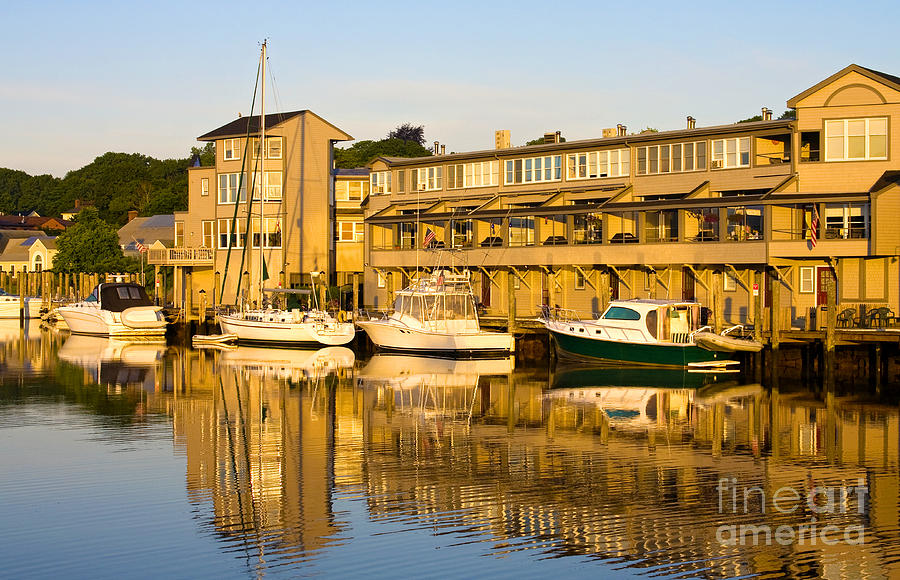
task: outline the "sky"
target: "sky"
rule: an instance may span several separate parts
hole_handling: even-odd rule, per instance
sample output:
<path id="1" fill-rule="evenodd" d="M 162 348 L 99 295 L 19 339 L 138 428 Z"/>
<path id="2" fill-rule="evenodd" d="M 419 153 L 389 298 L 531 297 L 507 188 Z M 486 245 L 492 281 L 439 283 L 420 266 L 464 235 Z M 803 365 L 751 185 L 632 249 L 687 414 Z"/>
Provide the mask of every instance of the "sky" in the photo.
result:
<path id="1" fill-rule="evenodd" d="M 788 99 L 851 63 L 900 76 L 900 45 L 895 38 L 900 2 L 676 2 L 672 1 L 458 2 L 173 2 L 0 0 L 0 110 L 4 111 L 0 142 L 0 167 L 61 177 L 109 151 L 146 154 L 158 158 L 186 158 L 198 136 L 250 112 L 261 42 L 267 40 L 270 76 L 267 92 L 267 112 L 310 109 L 358 139 L 380 139 L 402 122 L 425 125 L 426 140 L 445 143 L 448 152 L 493 148 L 495 129 L 510 129 L 513 146 L 558 130 L 569 140 L 599 137 L 603 128 L 625 124 L 630 132 L 649 127 L 665 130 L 683 128 L 689 114 L 702 126 L 729 123 L 758 114 L 764 105 L 780 115 Z"/>

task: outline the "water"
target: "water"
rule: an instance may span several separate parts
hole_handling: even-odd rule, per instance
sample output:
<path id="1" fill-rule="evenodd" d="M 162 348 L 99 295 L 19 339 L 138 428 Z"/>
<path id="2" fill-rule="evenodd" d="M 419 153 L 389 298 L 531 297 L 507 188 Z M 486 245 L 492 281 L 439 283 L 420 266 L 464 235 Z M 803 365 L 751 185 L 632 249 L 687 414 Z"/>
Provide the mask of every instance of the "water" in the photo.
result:
<path id="1" fill-rule="evenodd" d="M 665 371 L 517 366 L 510 360 L 456 361 L 387 355 L 359 359 L 344 347 L 312 351 L 247 348 L 198 351 L 164 344 L 119 342 L 4 324 L 0 328 L 0 578 L 219 577 L 543 577 L 553 575 L 673 578 L 772 577 L 885 578 L 900 576 L 900 414 L 891 387 L 878 394 L 863 386 L 852 392 L 752 384 L 745 377 Z"/>

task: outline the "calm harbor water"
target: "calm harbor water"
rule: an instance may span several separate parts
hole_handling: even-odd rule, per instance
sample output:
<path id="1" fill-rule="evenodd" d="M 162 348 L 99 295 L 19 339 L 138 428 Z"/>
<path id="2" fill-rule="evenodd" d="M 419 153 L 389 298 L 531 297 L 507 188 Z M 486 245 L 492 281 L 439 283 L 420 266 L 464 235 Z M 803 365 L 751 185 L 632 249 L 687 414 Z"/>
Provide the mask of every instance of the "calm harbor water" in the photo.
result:
<path id="1" fill-rule="evenodd" d="M 299 577 L 541 577 L 559 573 L 583 577 L 759 577 L 900 578 L 900 414 L 892 388 L 841 390 L 753 383 L 743 376 L 569 366 L 520 366 L 510 360 L 454 361 L 395 355 L 357 356 L 345 347 L 310 351 L 252 348 L 199 350 L 156 343 L 129 343 L 60 333 L 0 322 L 0 577 Z"/>

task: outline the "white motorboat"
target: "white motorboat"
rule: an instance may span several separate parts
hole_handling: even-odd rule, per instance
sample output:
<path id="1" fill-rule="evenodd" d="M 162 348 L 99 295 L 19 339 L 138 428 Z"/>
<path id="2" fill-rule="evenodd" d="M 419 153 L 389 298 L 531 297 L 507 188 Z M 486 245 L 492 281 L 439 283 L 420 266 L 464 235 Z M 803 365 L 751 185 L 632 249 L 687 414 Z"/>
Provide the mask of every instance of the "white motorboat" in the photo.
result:
<path id="1" fill-rule="evenodd" d="M 9 294 L 0 288 L 0 319 L 16 319 L 20 318 L 20 296 Z M 40 318 L 43 301 L 38 297 L 32 297 L 26 296 L 24 300 L 24 318 Z"/>
<path id="2" fill-rule="evenodd" d="M 163 336 L 167 328 L 167 322 L 161 312 L 162 308 L 154 305 L 141 285 L 130 283 L 102 283 L 97 286 L 85 300 L 58 308 L 58 312 L 63 318 L 72 333 L 122 337 Z"/>
<path id="3" fill-rule="evenodd" d="M 408 287 L 397 292 L 392 311 L 386 313 L 384 317 L 358 321 L 358 325 L 366 332 L 378 349 L 433 354 L 506 354 L 514 351 L 514 337 L 508 333 L 481 331 L 469 277 L 465 275 L 454 275 L 447 271 L 437 271 L 426 277 L 417 279 Z"/>
<path id="4" fill-rule="evenodd" d="M 224 367 L 237 369 L 251 374 L 268 378 L 288 379 L 296 382 L 305 379 L 321 377 L 352 369 L 355 363 L 355 353 L 344 346 L 327 347 L 316 350 L 285 349 L 239 346 L 223 352 L 219 360 Z"/>
<path id="5" fill-rule="evenodd" d="M 73 335 L 69 336 L 60 348 L 58 354 L 59 360 L 85 368 L 97 383 L 113 386 L 139 385 L 148 390 L 153 390 L 159 363 L 163 359 L 167 347 L 163 337 L 130 338 L 123 339 L 99 336 Z"/>

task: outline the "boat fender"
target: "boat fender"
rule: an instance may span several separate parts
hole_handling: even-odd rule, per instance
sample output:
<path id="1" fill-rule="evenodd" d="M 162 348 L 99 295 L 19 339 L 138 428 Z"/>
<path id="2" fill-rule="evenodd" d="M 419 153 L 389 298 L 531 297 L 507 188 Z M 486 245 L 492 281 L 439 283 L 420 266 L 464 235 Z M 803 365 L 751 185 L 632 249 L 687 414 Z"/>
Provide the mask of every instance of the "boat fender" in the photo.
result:
<path id="1" fill-rule="evenodd" d="M 337 315 L 338 321 L 342 323 L 346 321 L 345 313 L 343 310 L 339 310 Z"/>

